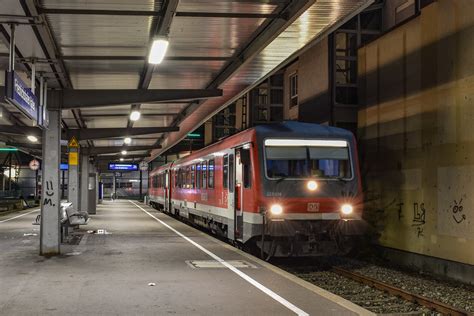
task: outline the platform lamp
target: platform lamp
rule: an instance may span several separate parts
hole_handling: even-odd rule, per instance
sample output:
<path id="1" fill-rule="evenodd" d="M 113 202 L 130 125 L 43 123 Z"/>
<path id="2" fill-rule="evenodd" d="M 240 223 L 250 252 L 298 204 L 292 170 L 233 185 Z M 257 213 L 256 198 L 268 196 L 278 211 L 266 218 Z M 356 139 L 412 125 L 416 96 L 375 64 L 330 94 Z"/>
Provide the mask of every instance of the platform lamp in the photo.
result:
<path id="1" fill-rule="evenodd" d="M 151 64 L 160 64 L 163 60 L 169 45 L 169 42 L 167 37 L 163 36 L 156 36 L 158 37 L 154 37 L 152 45 L 150 49 L 149 57 L 148 58 L 148 62 Z"/>

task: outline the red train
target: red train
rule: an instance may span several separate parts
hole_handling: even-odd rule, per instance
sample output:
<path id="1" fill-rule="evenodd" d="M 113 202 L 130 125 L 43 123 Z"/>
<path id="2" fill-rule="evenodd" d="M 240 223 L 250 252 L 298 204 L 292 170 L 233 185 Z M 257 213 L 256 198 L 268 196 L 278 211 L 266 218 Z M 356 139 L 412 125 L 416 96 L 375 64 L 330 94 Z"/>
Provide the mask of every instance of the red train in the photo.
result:
<path id="1" fill-rule="evenodd" d="M 297 122 L 285 122 L 280 124 L 258 126 L 241 132 L 193 153 L 186 157 L 159 167 L 150 172 L 149 195 L 151 205 L 166 212 L 182 217 L 195 224 L 205 227 L 237 244 L 257 247 L 269 255 L 282 256 L 326 255 L 346 252 L 352 246 L 353 236 L 361 233 L 362 192 L 355 138 L 349 131 L 333 127 Z"/>

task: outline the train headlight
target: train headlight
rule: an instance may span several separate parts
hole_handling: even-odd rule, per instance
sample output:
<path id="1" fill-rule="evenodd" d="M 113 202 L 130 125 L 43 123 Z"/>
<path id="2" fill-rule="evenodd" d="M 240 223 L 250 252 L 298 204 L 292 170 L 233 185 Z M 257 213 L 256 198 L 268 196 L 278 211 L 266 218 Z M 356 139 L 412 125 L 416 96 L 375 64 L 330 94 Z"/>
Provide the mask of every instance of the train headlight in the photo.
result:
<path id="1" fill-rule="evenodd" d="M 270 209 L 271 213 L 274 215 L 278 215 L 282 214 L 283 210 L 282 206 L 279 204 L 273 204 Z"/>
<path id="2" fill-rule="evenodd" d="M 316 181 L 312 180 L 311 180 L 307 182 L 307 186 L 308 190 L 313 191 L 317 190 L 318 186 L 318 183 Z"/>
<path id="3" fill-rule="evenodd" d="M 341 212 L 346 215 L 348 215 L 352 213 L 353 211 L 353 206 L 349 204 L 343 204 L 341 207 Z"/>

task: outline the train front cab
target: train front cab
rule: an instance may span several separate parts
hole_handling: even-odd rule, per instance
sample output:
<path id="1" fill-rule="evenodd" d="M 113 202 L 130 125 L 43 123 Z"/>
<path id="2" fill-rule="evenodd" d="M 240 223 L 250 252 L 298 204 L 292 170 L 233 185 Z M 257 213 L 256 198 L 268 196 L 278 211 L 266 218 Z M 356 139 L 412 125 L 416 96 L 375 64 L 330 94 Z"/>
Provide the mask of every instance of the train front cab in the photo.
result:
<path id="1" fill-rule="evenodd" d="M 308 256 L 346 253 L 351 250 L 363 231 L 363 223 L 361 219 L 362 205 L 362 194 L 355 139 L 351 133 L 340 129 L 324 127 L 324 131 L 331 133 L 313 134 L 284 133 L 280 135 L 261 133 L 253 145 L 253 150 L 249 150 L 250 160 L 245 148 L 236 149 L 236 178 L 242 173 L 242 183 L 248 166 L 258 166 L 253 173 L 254 182 L 259 183 L 259 187 L 252 188 L 253 204 L 245 203 L 246 195 L 242 195 L 242 204 L 246 205 L 243 220 L 243 242 L 255 244 L 259 248 L 263 247 L 266 253 L 275 256 Z M 238 213 L 236 212 L 236 232 L 239 228 Z M 265 236 L 262 243 L 262 228 Z M 247 160 L 251 165 L 246 166 Z M 238 178 L 235 186 L 239 185 Z"/>

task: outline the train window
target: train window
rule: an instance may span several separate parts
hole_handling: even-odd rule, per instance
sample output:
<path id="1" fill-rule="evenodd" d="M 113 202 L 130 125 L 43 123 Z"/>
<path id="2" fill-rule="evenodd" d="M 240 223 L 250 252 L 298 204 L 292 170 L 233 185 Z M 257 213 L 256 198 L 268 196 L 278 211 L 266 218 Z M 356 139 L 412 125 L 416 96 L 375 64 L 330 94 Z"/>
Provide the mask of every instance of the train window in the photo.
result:
<path id="1" fill-rule="evenodd" d="M 153 178 L 153 186 L 154 188 L 158 188 L 158 177 L 156 174 Z"/>
<path id="2" fill-rule="evenodd" d="M 207 162 L 203 162 L 202 165 L 202 188 L 205 189 L 206 189 L 207 185 Z"/>
<path id="3" fill-rule="evenodd" d="M 202 181 L 201 178 L 201 164 L 197 164 L 196 167 L 196 188 L 201 188 Z"/>
<path id="4" fill-rule="evenodd" d="M 178 178 L 177 171 L 175 170 L 173 171 L 174 175 L 174 186 L 177 187 L 178 183 Z"/>
<path id="5" fill-rule="evenodd" d="M 266 166 L 267 176 L 271 178 L 305 178 L 309 177 L 326 178 L 351 178 L 350 158 L 349 158 L 348 147 L 300 146 L 266 146 Z"/>
<path id="6" fill-rule="evenodd" d="M 235 181 L 234 180 L 234 155 L 232 154 L 230 155 L 229 156 L 229 192 L 234 192 Z"/>
<path id="7" fill-rule="evenodd" d="M 214 160 L 210 160 L 209 162 L 208 169 L 208 188 L 214 188 L 214 174 L 215 162 Z"/>
<path id="8" fill-rule="evenodd" d="M 195 188 L 195 167 L 193 164 L 191 167 L 191 188 Z"/>
<path id="9" fill-rule="evenodd" d="M 189 167 L 186 167 L 186 187 L 187 189 L 191 188 L 191 171 Z"/>
<path id="10" fill-rule="evenodd" d="M 251 164 L 249 163 L 243 165 L 243 180 L 244 188 L 250 188 L 251 186 Z"/>
<path id="11" fill-rule="evenodd" d="M 223 188 L 226 189 L 228 188 L 228 162 L 229 160 L 228 155 L 224 155 L 223 160 Z"/>

